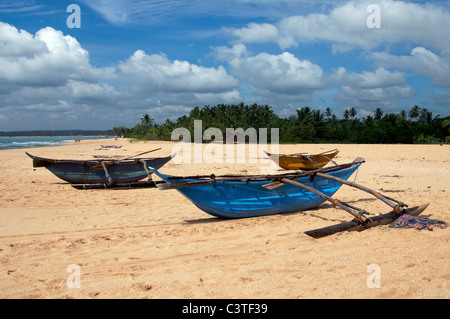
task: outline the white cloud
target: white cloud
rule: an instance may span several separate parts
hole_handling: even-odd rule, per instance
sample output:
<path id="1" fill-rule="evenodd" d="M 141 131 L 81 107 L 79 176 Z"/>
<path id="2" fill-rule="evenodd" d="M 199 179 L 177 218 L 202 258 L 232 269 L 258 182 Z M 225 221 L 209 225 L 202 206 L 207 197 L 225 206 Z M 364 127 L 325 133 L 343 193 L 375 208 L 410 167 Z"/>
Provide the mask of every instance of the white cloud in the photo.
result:
<path id="1" fill-rule="evenodd" d="M 12 26 L 8 24 L 0 22 L 0 57 L 7 58 L 11 59 L 15 57 L 22 57 L 33 58 L 34 56 L 48 52 L 47 47 L 44 42 L 36 40 L 31 34 L 24 30 L 19 30 Z"/>
<path id="2" fill-rule="evenodd" d="M 98 12 L 101 16 L 111 24 L 120 25 L 130 24 L 149 25 L 170 25 L 175 21 L 187 17 L 228 17 L 247 18 L 266 17 L 277 18 L 285 16 L 293 12 L 303 12 L 306 10 L 311 11 L 318 7 L 331 6 L 344 0 L 317 0 L 313 2 L 305 0 L 232 0 L 222 1 L 200 0 L 100 0 L 93 1 L 89 0 L 80 0 L 86 5 Z"/>
<path id="3" fill-rule="evenodd" d="M 450 59 L 442 58 L 431 51 L 423 47 L 417 47 L 411 50 L 410 56 L 395 56 L 388 53 L 374 53 L 373 57 L 378 65 L 391 68 L 398 68 L 412 71 L 432 78 L 434 84 L 444 87 L 450 86 Z"/>
<path id="4" fill-rule="evenodd" d="M 95 82 L 100 78 L 104 79 L 112 76 L 112 69 L 97 69 L 91 66 L 89 62 L 89 55 L 87 51 L 83 49 L 76 39 L 70 36 L 64 36 L 62 32 L 49 27 L 44 28 L 38 31 L 34 36 L 23 30 L 18 30 L 14 27 L 8 24 L 0 22 L 0 66 L 0 84 L 19 86 L 23 85 L 38 86 L 64 86 L 68 80 L 74 80 L 91 82 Z"/>
<path id="5" fill-rule="evenodd" d="M 325 6 L 321 9 L 305 0 L 235 0 L 217 3 L 205 0 L 187 1 L 104 0 L 85 2 L 114 24 L 154 22 L 187 14 L 190 18 L 208 14 L 239 15 L 248 19 L 274 8 L 278 10 L 276 15 L 267 15 L 259 21 L 274 21 L 284 14 L 278 23 L 250 23 L 240 28 L 225 28 L 234 38 L 233 45 L 213 49 L 217 60 L 226 62 L 225 66 L 208 67 L 186 61 L 169 59 L 164 53 L 154 54 L 138 50 L 127 59 L 108 68 L 96 68 L 91 64 L 88 51 L 74 38 L 50 27 L 44 28 L 33 34 L 0 21 L 0 106 L 3 122 L 8 122 L 14 114 L 19 122 L 22 110 L 34 115 L 55 113 L 54 119 L 70 118 L 84 124 L 88 118 L 123 119 L 123 124 L 136 123 L 142 111 L 151 114 L 159 121 L 185 114 L 192 106 L 223 103 L 238 103 L 244 100 L 268 103 L 280 108 L 308 101 L 328 102 L 333 99 L 346 105 L 364 106 L 369 109 L 374 106 L 389 106 L 398 100 L 413 97 L 416 91 L 405 82 L 405 73 L 395 70 L 412 71 L 429 77 L 444 90 L 434 92 L 436 96 L 426 95 L 436 103 L 448 104 L 448 95 L 445 89 L 450 86 L 450 42 L 446 40 L 450 24 L 450 13 L 437 5 L 388 0 L 377 1 L 381 8 L 381 29 L 369 29 L 365 23 L 369 13 L 365 9 L 374 1 L 318 1 Z M 312 43 L 329 43 L 335 53 L 357 49 L 386 51 L 382 53 L 362 53 L 371 61 L 375 61 L 375 70 L 356 72 L 340 67 L 327 78 L 323 69 L 313 58 L 301 59 L 301 50 L 290 52 L 286 49 Z M 243 43 L 266 43 L 277 43 L 285 52 L 250 52 Z M 315 11 L 287 10 L 299 5 Z M 334 65 L 339 66 L 345 55 L 339 55 Z M 408 51 L 401 56 L 394 55 L 406 47 Z M 299 12 L 303 15 L 288 16 Z M 328 83 L 334 84 L 328 91 Z"/>
<path id="6" fill-rule="evenodd" d="M 171 62 L 164 54 L 158 54 L 148 55 L 141 50 L 138 50 L 126 61 L 118 66 L 120 70 L 134 86 L 138 90 L 149 94 L 158 92 L 181 93 L 191 92 L 192 93 L 222 93 L 230 91 L 236 88 L 239 84 L 237 80 L 228 74 L 223 66 L 215 68 L 209 68 L 200 66 L 184 61 L 175 60 Z"/>
<path id="7" fill-rule="evenodd" d="M 248 37 L 250 31 L 258 30 L 258 25 L 252 24 L 237 30 L 232 30 L 232 34 L 238 37 L 241 42 L 260 42 L 264 41 L 269 42 L 275 41 L 283 49 L 299 45 L 303 43 L 310 43 L 326 41 L 332 44 L 334 52 L 346 51 L 355 48 L 372 49 L 385 44 L 392 44 L 404 42 L 411 42 L 429 46 L 441 51 L 450 52 L 450 43 L 442 40 L 447 38 L 450 27 L 450 13 L 444 11 L 441 7 L 430 4 L 421 4 L 390 0 L 380 0 L 375 3 L 380 6 L 381 29 L 367 27 L 367 20 L 371 14 L 367 9 L 368 5 L 373 4 L 373 0 L 363 0 L 361 1 L 351 1 L 334 7 L 328 14 L 316 13 L 286 17 L 271 27 L 272 32 L 255 37 Z M 274 41 L 274 28 L 278 30 L 278 37 Z M 263 29 L 269 29 L 269 25 L 265 24 Z"/>
<path id="8" fill-rule="evenodd" d="M 307 60 L 300 60 L 288 51 L 278 55 L 274 55 L 266 53 L 261 53 L 254 55 L 247 51 L 246 47 L 242 44 L 238 44 L 231 47 L 221 47 L 215 48 L 216 57 L 220 60 L 224 60 L 228 62 L 233 73 L 243 82 L 249 82 L 256 90 L 256 94 L 260 96 L 287 99 L 305 101 L 309 100 L 314 91 L 325 88 L 326 84 L 321 67 Z"/>
<path id="9" fill-rule="evenodd" d="M 37 12 L 41 12 L 45 7 L 44 5 L 37 5 L 34 0 L 23 1 L 19 1 L 3 0 L 1 4 L 0 5 L 0 13 L 6 14 L 9 13 L 28 13 L 32 14 Z"/>
<path id="10" fill-rule="evenodd" d="M 174 108 L 173 106 L 191 107 L 197 105 L 202 105 L 218 103 L 237 103 L 243 100 L 238 90 L 239 81 L 227 73 L 223 66 L 213 67 L 205 67 L 178 60 L 171 61 L 163 54 L 155 54 L 149 55 L 139 49 L 128 59 L 119 65 L 117 73 L 133 95 L 132 100 L 133 107 L 144 109 L 152 108 L 156 110 L 155 119 L 159 121 L 185 114 L 182 107 Z M 164 116 L 162 110 L 167 111 Z"/>
<path id="11" fill-rule="evenodd" d="M 356 73 L 345 71 L 341 74 L 337 71 L 328 79 L 341 87 L 341 93 L 335 96 L 335 101 L 349 105 L 375 105 L 389 107 L 393 106 L 396 100 L 410 98 L 416 96 L 416 91 L 406 83 L 404 74 L 400 72 L 393 72 L 387 69 L 407 70 L 430 77 L 433 84 L 443 87 L 450 87 L 450 42 L 446 40 L 450 29 L 450 15 L 448 3 L 438 2 L 425 3 L 388 0 L 373 1 L 369 0 L 339 2 L 326 12 L 318 10 L 309 14 L 287 16 L 272 24 L 264 23 L 259 24 L 251 23 L 241 28 L 227 30 L 235 39 L 232 43 L 276 43 L 283 50 L 301 46 L 313 44 L 330 44 L 333 53 L 338 54 L 353 50 L 373 51 L 383 49 L 384 53 L 362 53 L 370 60 L 375 62 L 376 71 Z M 380 9 L 380 20 L 381 28 L 368 28 L 367 21 L 373 12 L 367 10 L 369 5 L 378 5 Z M 411 56 L 397 56 L 398 52 L 412 46 L 417 46 L 411 52 Z M 232 54 L 230 50 L 224 54 Z"/>
<path id="12" fill-rule="evenodd" d="M 379 106 L 389 107 L 393 106 L 393 101 L 395 100 L 414 97 L 416 93 L 414 89 L 407 85 L 404 78 L 404 73 L 395 71 L 391 72 L 383 68 L 379 68 L 374 72 L 369 72 L 365 71 L 361 73 L 349 72 L 344 68 L 340 67 L 329 78 L 330 82 L 340 85 L 343 92 L 336 95 L 335 100 L 346 105 L 358 107 L 362 106 L 371 107 L 381 107 Z"/>
<path id="13" fill-rule="evenodd" d="M 258 43 L 263 42 L 276 41 L 279 36 L 278 29 L 277 27 L 273 25 L 268 23 L 261 24 L 253 23 L 249 23 L 246 27 L 239 29 L 232 28 L 230 29 L 225 29 L 225 31 L 229 31 L 236 37 L 240 39 L 240 41 L 248 43 Z"/>
<path id="14" fill-rule="evenodd" d="M 59 128 L 85 127 L 86 124 L 94 127 L 98 117 L 94 116 L 91 111 L 94 107 L 99 110 L 104 110 L 118 103 L 113 99 L 118 97 L 118 91 L 104 82 L 115 78 L 115 68 L 95 68 L 90 64 L 88 51 L 83 48 L 75 38 L 49 27 L 44 28 L 38 31 L 33 35 L 24 30 L 20 30 L 6 23 L 0 22 L 0 104 L 9 126 L 16 123 L 24 127 L 34 127 L 39 126 L 44 128 L 48 125 L 59 123 Z"/>
<path id="15" fill-rule="evenodd" d="M 86 0 L 81 1 L 101 14 L 108 22 L 116 25 L 135 24 L 145 24 L 150 25 L 167 23 L 170 16 L 184 14 L 191 4 L 189 0 L 155 0 L 151 1 L 143 0 L 98 0 L 94 1 Z"/>
<path id="16" fill-rule="evenodd" d="M 383 68 L 379 68 L 374 72 L 363 71 L 363 72 L 359 74 L 354 72 L 349 72 L 343 67 L 339 67 L 330 77 L 330 81 L 342 85 L 351 86 L 360 89 L 368 89 L 389 87 L 396 86 L 401 86 L 405 84 L 404 73 L 400 72 L 391 72 Z"/>
<path id="17" fill-rule="evenodd" d="M 166 105 L 152 106 L 152 107 L 148 109 L 148 111 L 154 119 L 168 119 L 172 121 L 175 121 L 182 114 L 188 114 L 191 110 L 192 108 L 184 105 L 178 104 L 176 104 L 172 105 L 168 104 Z"/>
<path id="18" fill-rule="evenodd" d="M 70 106 L 66 101 L 60 100 L 53 104 L 41 103 L 29 105 L 25 106 L 24 109 L 28 111 L 49 112 L 65 112 L 70 111 L 71 107 Z"/>
<path id="19" fill-rule="evenodd" d="M 30 121 L 20 120 L 22 125 L 36 125 L 37 121 L 32 119 L 39 115 L 48 120 L 59 121 L 64 129 L 68 123 L 62 124 L 68 118 L 74 126 L 93 125 L 94 119 L 122 120 L 126 122 L 136 122 L 135 114 L 144 111 L 150 112 L 149 108 L 158 107 L 156 114 L 162 116 L 156 120 L 163 120 L 184 114 L 185 109 L 195 105 L 218 103 L 237 103 L 243 100 L 237 89 L 239 81 L 227 73 L 223 66 L 213 67 L 205 67 L 178 60 L 171 61 L 163 54 L 148 55 L 139 49 L 130 58 L 116 66 L 104 68 L 96 68 L 91 65 L 88 52 L 75 38 L 49 27 L 43 28 L 33 35 L 8 24 L 0 22 L 0 107 L 3 116 L 13 122 L 21 118 Z M 149 98 L 160 100 L 159 104 L 149 102 Z M 184 106 L 179 108 L 164 108 L 173 105 Z M 166 115 L 160 110 L 167 110 Z"/>
<path id="20" fill-rule="evenodd" d="M 74 81 L 70 80 L 66 86 L 69 95 L 72 99 L 75 104 L 92 103 L 103 103 L 107 102 L 112 103 L 120 97 L 120 93 L 113 87 L 105 83 L 90 83 L 78 81 Z"/>

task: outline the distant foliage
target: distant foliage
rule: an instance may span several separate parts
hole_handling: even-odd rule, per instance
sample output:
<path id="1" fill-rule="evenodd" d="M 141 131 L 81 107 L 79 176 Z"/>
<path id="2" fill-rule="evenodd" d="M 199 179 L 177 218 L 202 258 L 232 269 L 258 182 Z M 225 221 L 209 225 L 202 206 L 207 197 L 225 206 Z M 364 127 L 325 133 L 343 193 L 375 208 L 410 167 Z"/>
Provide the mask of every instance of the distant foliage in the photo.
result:
<path id="1" fill-rule="evenodd" d="M 435 116 L 425 108 L 414 106 L 408 111 L 403 110 L 399 113 L 385 113 L 381 108 L 377 108 L 373 116 L 358 118 L 356 108 L 348 108 L 339 119 L 329 107 L 323 112 L 306 107 L 299 108 L 295 115 L 285 118 L 281 118 L 275 114 L 270 106 L 254 104 L 250 105 L 241 103 L 229 105 L 221 104 L 211 107 L 207 105 L 202 108 L 196 107 L 191 110 L 188 115 L 183 115 L 173 122 L 168 119 L 161 125 L 155 124 L 153 118 L 147 114 L 142 115 L 141 122 L 130 129 L 120 128 L 127 137 L 144 140 L 170 140 L 172 131 L 177 128 L 186 128 L 194 135 L 194 120 L 202 120 L 202 127 L 203 131 L 211 127 L 219 128 L 225 136 L 227 128 L 268 128 L 268 142 L 270 142 L 270 128 L 279 128 L 279 137 L 280 143 L 365 143 L 369 144 L 380 143 L 442 143 L 450 141 L 450 117 L 442 118 L 439 115 Z"/>

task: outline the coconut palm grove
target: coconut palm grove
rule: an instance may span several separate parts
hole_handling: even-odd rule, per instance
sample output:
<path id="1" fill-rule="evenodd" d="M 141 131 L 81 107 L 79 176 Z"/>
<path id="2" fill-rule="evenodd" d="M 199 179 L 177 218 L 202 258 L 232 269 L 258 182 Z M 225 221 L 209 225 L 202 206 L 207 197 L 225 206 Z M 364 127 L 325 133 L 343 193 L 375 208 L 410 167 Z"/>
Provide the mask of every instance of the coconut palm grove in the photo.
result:
<path id="1" fill-rule="evenodd" d="M 144 140 L 171 140 L 171 133 L 177 128 L 187 128 L 193 135 L 194 125 L 194 120 L 202 120 L 202 130 L 212 127 L 217 128 L 225 134 L 226 128 L 241 128 L 245 130 L 249 128 L 268 128 L 268 135 L 270 139 L 270 128 L 279 128 L 279 143 L 404 143 L 408 144 L 415 143 L 450 143 L 450 116 L 443 118 L 439 115 L 435 115 L 426 108 L 415 105 L 408 110 L 403 110 L 398 113 L 388 113 L 378 107 L 372 115 L 363 117 L 359 116 L 356 107 L 348 108 L 341 114 L 334 114 L 332 109 L 328 107 L 323 110 L 313 109 L 307 106 L 297 109 L 296 114 L 283 119 L 274 113 L 271 106 L 254 104 L 250 105 L 242 103 L 232 105 L 219 104 L 214 106 L 194 107 L 189 113 L 174 120 L 167 119 L 163 124 L 156 124 L 151 115 L 145 113 L 139 122 L 133 128 L 117 127 L 112 128 L 117 135 L 122 134 L 126 137 Z"/>

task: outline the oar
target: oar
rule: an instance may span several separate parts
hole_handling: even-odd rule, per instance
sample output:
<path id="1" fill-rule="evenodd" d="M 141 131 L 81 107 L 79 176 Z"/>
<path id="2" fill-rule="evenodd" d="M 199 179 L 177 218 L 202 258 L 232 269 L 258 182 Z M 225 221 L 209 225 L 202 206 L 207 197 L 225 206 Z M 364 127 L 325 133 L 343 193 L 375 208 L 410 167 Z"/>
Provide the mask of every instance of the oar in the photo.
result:
<path id="1" fill-rule="evenodd" d="M 161 149 L 162 148 L 158 148 L 153 150 L 152 150 L 138 154 L 127 158 L 121 160 L 128 160 L 141 155 L 156 151 Z"/>
<path id="2" fill-rule="evenodd" d="M 396 200 L 389 197 L 387 197 L 383 195 L 378 192 L 359 184 L 352 182 L 333 176 L 325 174 L 319 172 L 315 175 L 323 178 L 333 180 L 338 182 L 361 190 L 371 194 L 382 201 L 389 206 L 395 209 L 400 210 L 404 207 L 408 207 L 408 205 Z M 396 204 L 391 201 L 394 201 L 398 204 Z"/>
<path id="3" fill-rule="evenodd" d="M 337 206 L 349 213 L 363 223 L 367 222 L 367 218 L 363 215 L 368 212 L 365 212 L 364 210 L 351 206 L 348 204 L 339 200 L 340 199 L 334 199 L 331 197 L 313 188 L 298 182 L 286 178 L 284 178 L 280 180 L 282 182 L 290 184 L 306 190 L 313 193 L 330 202 L 335 206 Z M 359 212 L 357 213 L 352 210 L 356 210 Z"/>

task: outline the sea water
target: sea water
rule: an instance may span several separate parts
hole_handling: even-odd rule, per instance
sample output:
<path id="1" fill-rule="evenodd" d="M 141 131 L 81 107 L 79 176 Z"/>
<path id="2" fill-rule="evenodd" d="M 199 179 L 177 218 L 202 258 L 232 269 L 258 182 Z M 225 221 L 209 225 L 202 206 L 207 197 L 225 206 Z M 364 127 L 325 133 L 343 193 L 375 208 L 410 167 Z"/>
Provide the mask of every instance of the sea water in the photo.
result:
<path id="1" fill-rule="evenodd" d="M 57 146 L 62 143 L 73 142 L 78 139 L 84 140 L 104 138 L 106 137 L 92 136 L 35 136 L 25 137 L 22 136 L 18 137 L 0 137 L 0 150 L 7 149 L 34 148 L 33 147 Z"/>

